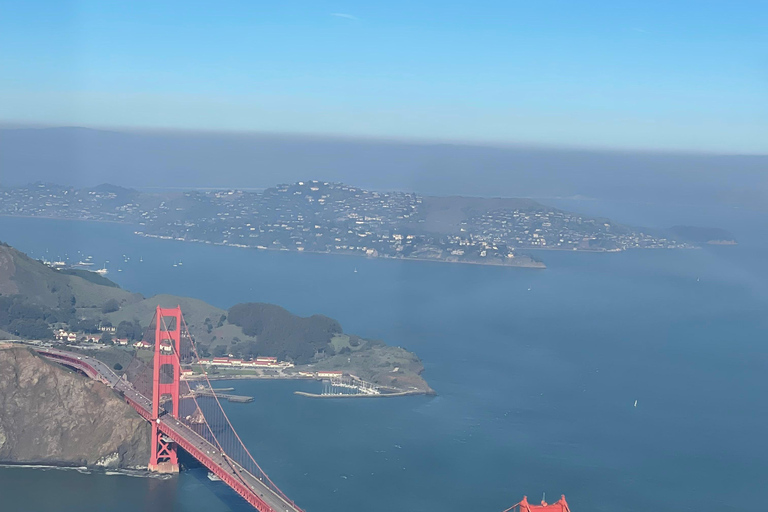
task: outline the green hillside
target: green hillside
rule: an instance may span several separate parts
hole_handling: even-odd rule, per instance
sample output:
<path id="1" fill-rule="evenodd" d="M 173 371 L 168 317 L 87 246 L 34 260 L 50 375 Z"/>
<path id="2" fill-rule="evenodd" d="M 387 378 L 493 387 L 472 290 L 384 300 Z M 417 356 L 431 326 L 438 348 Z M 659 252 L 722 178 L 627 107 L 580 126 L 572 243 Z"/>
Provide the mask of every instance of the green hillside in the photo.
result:
<path id="1" fill-rule="evenodd" d="M 314 315 L 307 318 L 299 317 L 276 305 L 261 303 L 248 303 L 233 306 L 228 312 L 228 322 L 241 328 L 244 334 L 255 337 L 258 341 L 243 348 L 250 355 L 269 355 L 292 360 L 298 363 L 310 363 L 317 353 L 333 352 L 332 339 L 343 332 L 341 326 L 336 320 L 320 315 Z"/>
<path id="2" fill-rule="evenodd" d="M 92 333 L 98 329 L 95 320 L 83 322 L 83 318 L 94 318 L 107 301 L 112 301 L 119 307 L 141 300 L 141 296 L 124 291 L 110 281 L 108 285 L 97 284 L 87 275 L 66 273 L 53 269 L 5 244 L 0 244 L 0 327 L 4 337 L 47 338 L 52 336 L 51 326 L 66 325 L 75 330 Z"/>
<path id="3" fill-rule="evenodd" d="M 17 294 L 32 303 L 52 308 L 88 308 L 101 307 L 108 299 L 114 299 L 123 304 L 141 300 L 140 296 L 123 290 L 110 281 L 96 274 L 83 278 L 83 270 L 76 274 L 53 269 L 17 250 L 3 243 L 0 247 L 0 295 L 8 296 Z M 98 280 L 108 281 L 104 284 L 97 284 Z"/>

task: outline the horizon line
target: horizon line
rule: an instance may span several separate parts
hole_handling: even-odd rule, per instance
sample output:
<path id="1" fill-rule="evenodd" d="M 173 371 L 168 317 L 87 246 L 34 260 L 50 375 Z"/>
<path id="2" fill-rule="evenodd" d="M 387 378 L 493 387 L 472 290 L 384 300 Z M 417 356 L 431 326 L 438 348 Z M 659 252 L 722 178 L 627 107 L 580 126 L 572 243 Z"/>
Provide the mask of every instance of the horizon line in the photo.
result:
<path id="1" fill-rule="evenodd" d="M 222 135 L 238 137 L 273 137 L 317 140 L 377 143 L 382 145 L 393 144 L 401 144 L 417 146 L 447 146 L 470 147 L 503 150 L 526 150 L 568 152 L 575 152 L 650 155 L 709 156 L 750 157 L 768 157 L 768 152 L 735 152 L 682 148 L 673 149 L 665 148 L 617 147 L 559 144 L 536 142 L 482 140 L 467 140 L 444 138 L 387 136 L 379 135 L 357 135 L 341 133 L 289 132 L 278 131 L 163 127 L 59 124 L 19 122 L 8 120 L 0 120 L 0 130 L 55 130 L 74 129 L 127 134 L 149 134 L 170 135 L 174 134 L 197 135 Z"/>

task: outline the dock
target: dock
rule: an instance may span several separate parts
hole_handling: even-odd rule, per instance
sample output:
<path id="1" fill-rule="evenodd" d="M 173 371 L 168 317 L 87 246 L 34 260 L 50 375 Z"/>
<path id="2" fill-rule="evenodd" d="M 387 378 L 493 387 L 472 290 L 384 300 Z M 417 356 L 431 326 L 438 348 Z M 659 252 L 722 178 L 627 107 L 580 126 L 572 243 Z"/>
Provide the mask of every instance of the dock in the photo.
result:
<path id="1" fill-rule="evenodd" d="M 419 390 L 409 390 L 407 391 L 402 391 L 389 393 L 369 394 L 349 394 L 345 393 L 323 394 L 312 393 L 301 391 L 295 391 L 294 394 L 310 398 L 332 399 L 337 398 L 380 398 L 397 397 L 428 394 L 426 392 Z"/>
<path id="2" fill-rule="evenodd" d="M 233 403 L 248 403 L 254 401 L 254 397 L 250 396 L 237 395 L 226 393 L 222 393 L 218 390 L 210 391 L 194 390 L 193 392 L 196 396 L 211 397 L 216 397 L 221 399 L 225 399 Z"/>

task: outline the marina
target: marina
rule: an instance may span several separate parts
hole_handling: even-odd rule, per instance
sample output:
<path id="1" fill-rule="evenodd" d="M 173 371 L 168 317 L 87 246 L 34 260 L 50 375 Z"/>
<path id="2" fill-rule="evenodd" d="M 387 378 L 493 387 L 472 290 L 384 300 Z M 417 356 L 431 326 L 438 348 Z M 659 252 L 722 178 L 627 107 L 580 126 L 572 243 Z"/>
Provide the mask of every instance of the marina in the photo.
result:
<path id="1" fill-rule="evenodd" d="M 405 391 L 378 385 L 372 383 L 364 380 L 354 375 L 347 375 L 341 374 L 322 380 L 322 389 L 321 393 L 314 393 L 303 391 L 295 391 L 294 394 L 301 396 L 312 398 L 362 398 L 393 397 L 423 394 L 423 391 L 414 389 Z"/>

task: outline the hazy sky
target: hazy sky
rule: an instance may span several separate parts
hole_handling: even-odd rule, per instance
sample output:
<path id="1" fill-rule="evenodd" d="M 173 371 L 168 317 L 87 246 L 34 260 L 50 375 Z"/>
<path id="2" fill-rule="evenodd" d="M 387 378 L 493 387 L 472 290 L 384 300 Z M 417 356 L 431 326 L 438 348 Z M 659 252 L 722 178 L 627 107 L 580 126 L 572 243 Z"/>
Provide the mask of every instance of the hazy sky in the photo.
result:
<path id="1" fill-rule="evenodd" d="M 208 2 L 0 1 L 0 121 L 62 125 L 160 127 L 304 133 L 621 148 L 684 149 L 741 153 L 768 153 L 768 1 L 690 1 L 449 1 L 214 1 Z"/>

